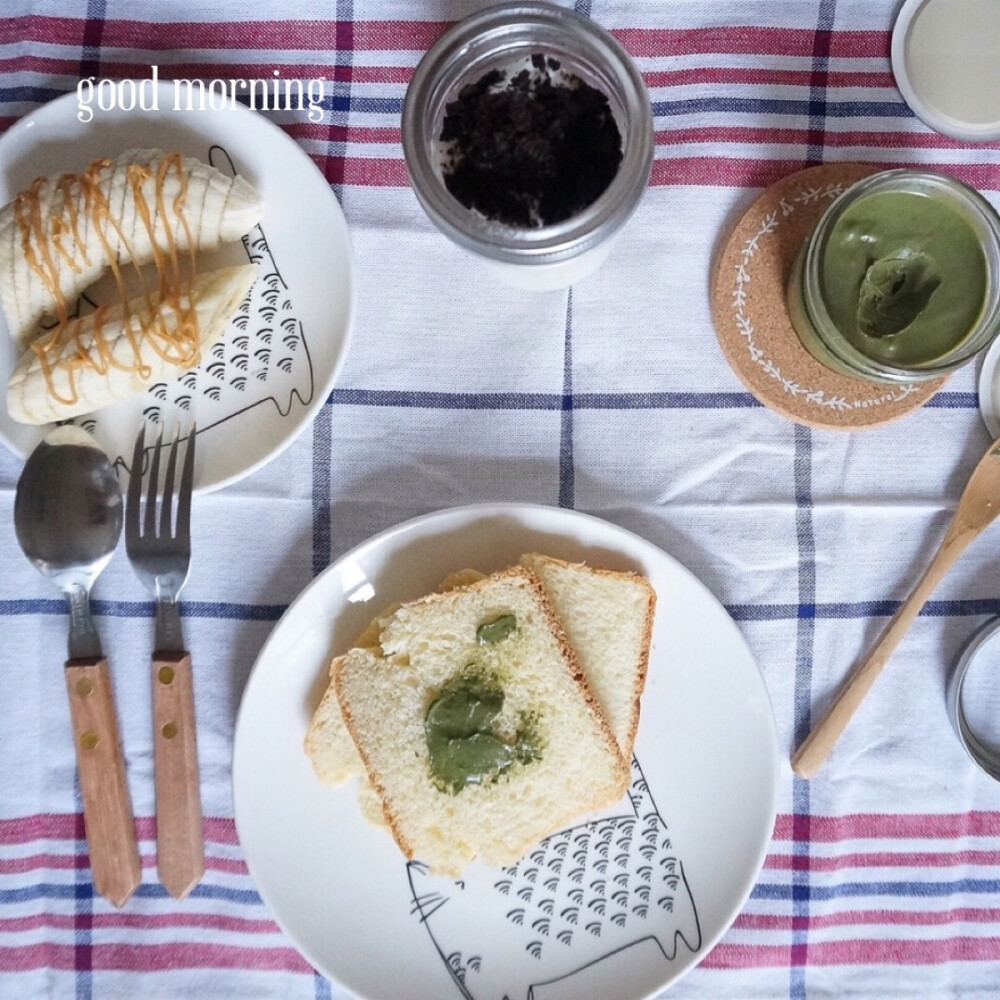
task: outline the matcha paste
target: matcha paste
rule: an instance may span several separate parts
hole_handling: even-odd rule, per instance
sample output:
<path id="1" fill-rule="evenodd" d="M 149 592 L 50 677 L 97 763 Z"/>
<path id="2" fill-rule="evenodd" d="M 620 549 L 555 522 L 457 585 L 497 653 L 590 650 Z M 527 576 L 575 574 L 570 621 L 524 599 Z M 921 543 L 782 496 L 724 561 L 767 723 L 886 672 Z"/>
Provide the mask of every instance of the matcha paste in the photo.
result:
<path id="1" fill-rule="evenodd" d="M 502 615 L 491 622 L 480 625 L 477 630 L 477 641 L 481 644 L 495 644 L 509 637 L 517 627 L 515 615 Z"/>
<path id="2" fill-rule="evenodd" d="M 447 682 L 429 708 L 423 725 L 430 757 L 430 768 L 436 784 L 444 791 L 456 793 L 469 784 L 483 784 L 495 779 L 517 762 L 525 763 L 541 756 L 537 738 L 526 723 L 520 726 L 513 743 L 505 742 L 493 729 L 504 704 L 504 693 L 497 681 L 477 672 L 475 664 L 470 664 L 464 671 Z"/>
<path id="3" fill-rule="evenodd" d="M 954 349 L 970 334 L 983 308 L 987 283 L 987 263 L 976 231 L 955 206 L 939 196 L 896 191 L 871 193 L 844 210 L 824 245 L 820 276 L 822 295 L 831 318 L 846 340 L 867 357 L 880 362 L 911 367 L 933 363 Z"/>

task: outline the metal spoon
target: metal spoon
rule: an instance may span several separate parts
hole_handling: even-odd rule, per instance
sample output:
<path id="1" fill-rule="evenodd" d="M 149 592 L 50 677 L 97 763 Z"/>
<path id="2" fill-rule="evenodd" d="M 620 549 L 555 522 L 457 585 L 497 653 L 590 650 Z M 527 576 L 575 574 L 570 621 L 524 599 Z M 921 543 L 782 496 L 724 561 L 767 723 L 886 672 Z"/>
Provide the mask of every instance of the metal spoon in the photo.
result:
<path id="1" fill-rule="evenodd" d="M 89 610 L 89 591 L 115 550 L 122 528 L 122 495 L 112 463 L 89 434 L 69 424 L 51 431 L 29 456 L 17 484 L 14 511 L 15 532 L 26 557 L 66 595 L 70 613 L 69 654 L 65 671 L 83 804 L 86 833 L 95 889 L 116 906 L 123 906 L 141 880 L 141 870 L 108 669 Z"/>

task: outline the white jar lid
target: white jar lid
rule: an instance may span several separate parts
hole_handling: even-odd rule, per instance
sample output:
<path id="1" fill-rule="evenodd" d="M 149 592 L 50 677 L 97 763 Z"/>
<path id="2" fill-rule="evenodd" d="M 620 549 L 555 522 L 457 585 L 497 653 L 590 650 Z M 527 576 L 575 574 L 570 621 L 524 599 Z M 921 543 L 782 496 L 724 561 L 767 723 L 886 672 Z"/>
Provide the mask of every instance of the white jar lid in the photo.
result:
<path id="1" fill-rule="evenodd" d="M 1000 0 L 906 0 L 898 15 L 892 35 L 891 54 L 893 73 L 902 95 L 915 114 L 933 129 L 945 135 L 968 142 L 984 142 L 1000 140 Z"/>
<path id="2" fill-rule="evenodd" d="M 980 413 L 992 439 L 1000 438 L 1000 336 L 993 343 L 984 357 L 978 380 L 978 392 Z"/>

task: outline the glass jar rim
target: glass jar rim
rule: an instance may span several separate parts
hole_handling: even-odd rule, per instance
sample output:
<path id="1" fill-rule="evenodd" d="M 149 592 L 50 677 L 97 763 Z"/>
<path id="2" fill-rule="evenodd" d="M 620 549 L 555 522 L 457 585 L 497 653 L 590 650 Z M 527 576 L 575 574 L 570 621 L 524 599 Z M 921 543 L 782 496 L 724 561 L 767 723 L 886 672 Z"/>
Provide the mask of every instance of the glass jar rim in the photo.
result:
<path id="1" fill-rule="evenodd" d="M 834 199 L 821 215 L 807 240 L 802 269 L 802 302 L 812 327 L 823 346 L 842 363 L 859 372 L 886 382 L 911 382 L 945 375 L 962 366 L 982 351 L 1000 333 L 1000 217 L 989 202 L 975 189 L 950 175 L 934 171 L 909 168 L 893 168 L 872 174 L 854 183 Z M 987 270 L 987 281 L 982 312 L 961 346 L 940 362 L 910 367 L 891 365 L 872 358 L 859 350 L 844 337 L 830 315 L 821 291 L 820 267 L 827 237 L 845 210 L 861 198 L 878 191 L 924 192 L 929 187 L 941 192 L 965 209 L 976 224 L 982 238 Z"/>
<path id="2" fill-rule="evenodd" d="M 571 10 L 535 0 L 491 6 L 460 21 L 440 37 L 418 63 L 405 96 L 402 120 L 404 154 L 415 194 L 432 221 L 455 242 L 484 257 L 511 263 L 549 263 L 576 257 L 617 231 L 631 215 L 648 184 L 653 158 L 653 114 L 642 77 L 629 56 L 612 35 L 593 21 Z M 584 64 L 586 56 L 610 74 L 628 122 L 623 144 L 623 159 L 612 182 L 595 201 L 566 220 L 549 226 L 519 228 L 495 222 L 466 207 L 447 190 L 435 170 L 430 151 L 437 138 L 428 134 L 426 116 L 469 72 L 469 56 L 478 52 L 480 63 L 489 59 L 491 41 L 519 51 L 539 46 L 525 30 L 534 27 L 559 32 L 561 56 Z"/>

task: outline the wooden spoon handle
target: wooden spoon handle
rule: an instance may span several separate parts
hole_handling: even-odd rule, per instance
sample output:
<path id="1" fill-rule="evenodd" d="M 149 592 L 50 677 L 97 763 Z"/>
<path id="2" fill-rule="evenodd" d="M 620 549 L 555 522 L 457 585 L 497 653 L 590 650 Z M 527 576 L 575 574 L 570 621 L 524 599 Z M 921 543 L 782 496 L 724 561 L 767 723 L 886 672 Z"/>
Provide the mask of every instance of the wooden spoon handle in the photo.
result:
<path id="1" fill-rule="evenodd" d="M 110 679 L 106 659 L 78 659 L 67 661 L 65 672 L 83 804 L 85 828 L 95 889 L 117 907 L 123 906 L 141 881 L 141 868 L 135 833 L 130 797 L 126 779 Z"/>
<path id="2" fill-rule="evenodd" d="M 814 727 L 791 760 L 793 772 L 804 778 L 810 778 L 819 770 L 843 731 L 898 645 L 906 634 L 938 583 L 974 536 L 969 533 L 950 531 L 931 563 L 867 657 L 849 676 L 824 716 Z"/>
<path id="3" fill-rule="evenodd" d="M 158 652 L 153 655 L 152 673 L 157 831 L 157 867 L 160 881 L 175 898 L 184 899 L 204 874 L 204 851 L 191 662 L 189 653 Z"/>

